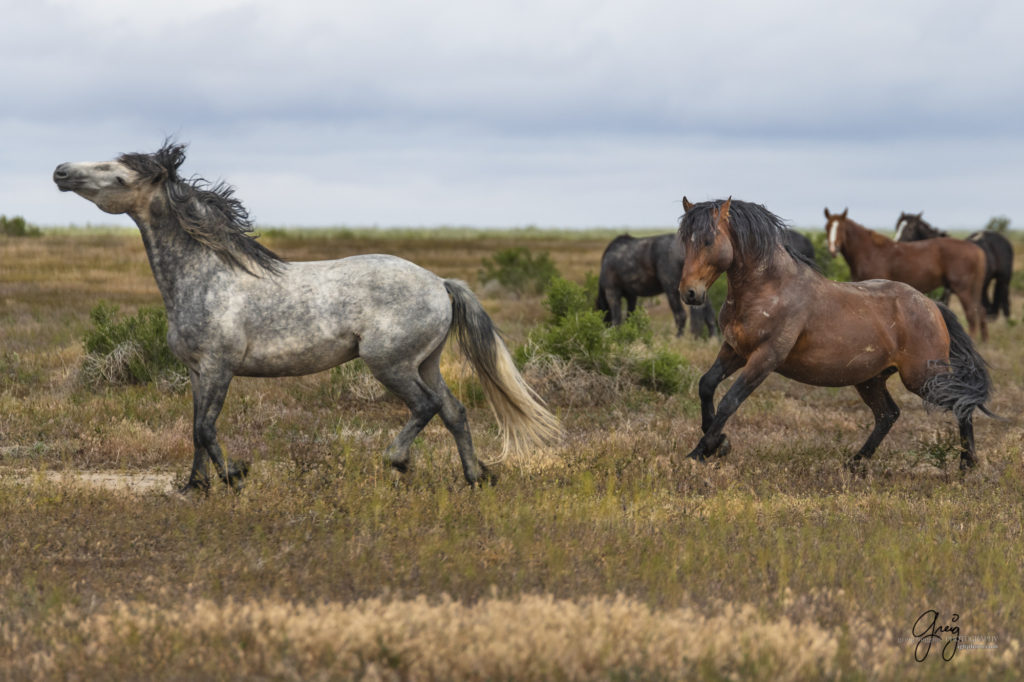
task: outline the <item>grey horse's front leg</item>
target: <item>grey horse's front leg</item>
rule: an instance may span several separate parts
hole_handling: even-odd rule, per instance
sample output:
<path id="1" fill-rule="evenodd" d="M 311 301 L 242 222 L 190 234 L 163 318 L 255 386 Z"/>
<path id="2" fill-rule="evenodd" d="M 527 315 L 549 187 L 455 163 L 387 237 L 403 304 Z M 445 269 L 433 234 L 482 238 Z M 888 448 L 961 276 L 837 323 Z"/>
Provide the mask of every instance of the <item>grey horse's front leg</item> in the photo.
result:
<path id="1" fill-rule="evenodd" d="M 216 421 L 223 406 L 232 377 L 231 373 L 220 371 L 206 371 L 202 373 L 189 370 L 193 395 L 193 433 L 194 457 L 192 469 L 188 481 L 182 490 L 183 494 L 192 490 L 208 491 L 209 487 L 208 461 L 212 461 L 220 479 L 236 490 L 241 489 L 243 479 L 248 473 L 248 466 L 243 462 L 226 462 L 216 438 Z"/>

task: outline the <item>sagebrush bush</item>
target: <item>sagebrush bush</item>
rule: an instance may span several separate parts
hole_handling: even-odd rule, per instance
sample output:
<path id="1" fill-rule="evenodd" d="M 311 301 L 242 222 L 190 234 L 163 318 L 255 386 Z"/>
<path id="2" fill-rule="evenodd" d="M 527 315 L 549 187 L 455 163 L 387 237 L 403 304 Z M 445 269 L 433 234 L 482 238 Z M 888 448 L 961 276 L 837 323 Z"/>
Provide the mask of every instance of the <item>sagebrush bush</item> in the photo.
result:
<path id="1" fill-rule="evenodd" d="M 538 357 L 551 356 L 586 370 L 606 375 L 627 378 L 630 383 L 668 394 L 684 390 L 692 380 L 688 363 L 681 357 L 667 349 L 655 347 L 650 318 L 643 307 L 638 308 L 618 327 L 609 327 L 605 325 L 603 313 L 593 308 L 596 292 L 596 279 L 588 278 L 587 287 L 557 277 L 552 280 L 543 303 L 550 317 L 531 332 L 528 343 L 516 350 L 517 361 L 522 365 L 535 362 Z"/>
<path id="2" fill-rule="evenodd" d="M 494 280 L 503 287 L 516 293 L 540 294 L 559 273 L 548 253 L 544 251 L 535 257 L 527 247 L 510 247 L 496 252 L 492 258 L 486 258 L 482 260 L 483 267 L 478 274 L 480 280 L 483 284 Z"/>
<path id="3" fill-rule="evenodd" d="M 93 327 L 85 333 L 83 342 L 86 353 L 82 369 L 87 383 L 116 385 L 166 382 L 175 385 L 183 385 L 187 379 L 187 370 L 172 353 L 167 342 L 168 322 L 163 307 L 140 307 L 136 315 L 121 317 L 118 305 L 102 301 L 89 312 Z"/>

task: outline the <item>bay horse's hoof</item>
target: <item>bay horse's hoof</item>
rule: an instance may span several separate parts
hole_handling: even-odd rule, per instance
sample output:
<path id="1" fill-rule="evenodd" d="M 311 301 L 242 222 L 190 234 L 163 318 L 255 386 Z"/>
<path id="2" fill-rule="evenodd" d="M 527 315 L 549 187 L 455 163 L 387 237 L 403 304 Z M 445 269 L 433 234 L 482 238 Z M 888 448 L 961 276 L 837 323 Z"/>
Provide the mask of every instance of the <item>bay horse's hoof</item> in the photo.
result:
<path id="1" fill-rule="evenodd" d="M 861 458 L 854 457 L 846 462 L 845 467 L 849 472 L 855 476 L 863 477 L 867 471 L 866 461 Z"/>
<path id="2" fill-rule="evenodd" d="M 699 451 L 699 448 L 697 448 L 688 455 L 686 459 L 694 460 L 701 463 L 705 463 L 706 459 L 704 455 Z"/>

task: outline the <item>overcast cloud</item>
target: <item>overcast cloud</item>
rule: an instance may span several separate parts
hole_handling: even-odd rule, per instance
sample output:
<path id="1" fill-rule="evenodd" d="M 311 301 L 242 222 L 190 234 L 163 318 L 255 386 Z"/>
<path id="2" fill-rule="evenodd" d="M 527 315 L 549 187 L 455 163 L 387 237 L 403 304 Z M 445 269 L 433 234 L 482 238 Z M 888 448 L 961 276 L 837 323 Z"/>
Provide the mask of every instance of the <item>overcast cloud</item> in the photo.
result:
<path id="1" fill-rule="evenodd" d="M 63 160 L 106 160 L 122 152 L 155 150 L 167 135 L 191 145 L 184 173 L 229 181 L 260 225 L 421 225 L 674 227 L 683 194 L 696 201 L 730 195 L 764 204 L 797 226 L 823 225 L 822 209 L 849 207 L 851 217 L 871 226 L 891 228 L 900 211 L 921 211 L 940 228 L 981 227 L 996 214 L 1024 224 L 1024 43 L 1024 5 L 1017 1 L 717 2 L 529 0 L 270 2 L 255 0 L 178 0 L 171 2 L 0 0 L 4 37 L 0 44 L 0 212 L 42 224 L 131 223 L 54 189 L 49 174 Z"/>

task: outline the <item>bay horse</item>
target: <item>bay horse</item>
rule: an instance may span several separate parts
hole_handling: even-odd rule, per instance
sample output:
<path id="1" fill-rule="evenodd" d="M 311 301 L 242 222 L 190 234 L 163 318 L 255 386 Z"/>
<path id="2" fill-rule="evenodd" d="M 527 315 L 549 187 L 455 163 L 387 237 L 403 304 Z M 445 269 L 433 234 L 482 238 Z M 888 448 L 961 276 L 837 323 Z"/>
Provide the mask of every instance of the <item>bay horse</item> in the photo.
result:
<path id="1" fill-rule="evenodd" d="M 815 386 L 854 386 L 875 417 L 874 429 L 848 465 L 856 471 L 872 455 L 901 413 L 885 386 L 888 378 L 897 372 L 906 388 L 930 403 L 951 410 L 958 421 L 961 446 L 961 470 L 976 464 L 973 425 L 974 409 L 984 411 L 992 387 L 985 363 L 951 310 L 904 283 L 881 279 L 843 283 L 833 282 L 782 244 L 782 220 L 760 205 L 730 199 L 692 204 L 684 198 L 684 210 L 677 236 L 686 245 L 687 257 L 679 287 L 685 301 L 692 306 L 705 300 L 708 288 L 724 272 L 728 277 L 728 296 L 720 314 L 723 342 L 717 358 L 699 382 L 703 435 L 688 457 L 701 461 L 714 454 L 725 455 L 732 447 L 723 431 L 726 421 L 771 372 Z M 742 370 L 716 408 L 713 395 L 721 381 Z"/>
<path id="2" fill-rule="evenodd" d="M 968 235 L 967 240 L 976 244 L 986 253 L 986 270 L 985 279 L 982 289 L 982 305 L 988 317 L 997 318 L 1000 312 L 1009 319 L 1011 313 L 1009 286 L 1012 278 L 1014 253 L 1011 243 L 1004 235 L 992 230 L 981 230 Z M 935 228 L 923 219 L 923 212 L 916 214 L 902 212 L 896 223 L 895 241 L 914 241 L 950 236 L 946 232 Z M 948 289 L 944 294 L 944 302 L 948 300 Z M 992 289 L 991 298 L 988 292 Z"/>
<path id="3" fill-rule="evenodd" d="M 406 403 L 412 415 L 385 451 L 386 460 L 399 472 L 408 470 L 410 444 L 437 413 L 455 440 L 466 481 L 473 486 L 495 475 L 475 454 L 464 408 L 440 376 L 439 359 L 448 336 L 453 333 L 477 374 L 503 434 L 503 455 L 552 441 L 560 432 L 559 422 L 542 404 L 520 375 L 493 322 L 464 282 L 440 277 L 408 261 L 393 256 L 378 254 L 315 262 L 287 262 L 256 240 L 248 213 L 229 185 L 179 177 L 178 170 L 185 159 L 185 146 L 168 141 L 155 154 L 125 153 L 111 161 L 59 164 L 52 175 L 58 189 L 77 193 L 107 213 L 129 215 L 139 228 L 152 270 L 167 310 L 169 347 L 188 369 L 193 397 L 193 466 L 184 490 L 209 490 L 208 463 L 211 459 L 221 480 L 238 490 L 249 467 L 225 459 L 216 437 L 216 423 L 233 376 L 283 377 L 315 373 L 360 356 L 376 378 Z"/>
<path id="4" fill-rule="evenodd" d="M 678 283 L 686 254 L 673 233 L 636 239 L 628 234 L 619 235 L 609 243 L 602 255 L 596 309 L 605 313 L 605 323 L 617 326 L 624 320 L 621 307 L 622 298 L 626 299 L 628 315 L 634 312 L 639 296 L 652 296 L 665 293 L 676 325 L 676 336 L 682 336 L 686 325 L 687 313 L 678 292 Z M 718 335 L 718 325 L 714 310 L 709 302 L 691 309 L 691 334 L 699 337 L 706 328 L 709 336 Z"/>
<path id="5" fill-rule="evenodd" d="M 924 294 L 945 285 L 957 296 L 963 306 L 971 334 L 976 334 L 980 330 L 982 340 L 987 339 L 987 322 L 981 306 L 981 294 L 985 276 L 985 255 L 981 248 L 972 243 L 945 237 L 915 242 L 896 242 L 859 224 L 847 217 L 847 209 L 835 215 L 825 208 L 827 242 L 829 251 L 833 257 L 840 251 L 850 265 L 851 280 L 886 279 L 905 282 Z"/>

